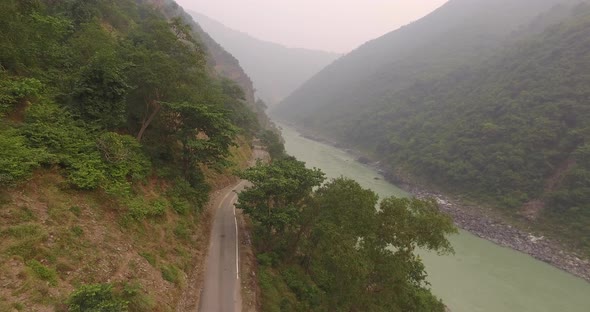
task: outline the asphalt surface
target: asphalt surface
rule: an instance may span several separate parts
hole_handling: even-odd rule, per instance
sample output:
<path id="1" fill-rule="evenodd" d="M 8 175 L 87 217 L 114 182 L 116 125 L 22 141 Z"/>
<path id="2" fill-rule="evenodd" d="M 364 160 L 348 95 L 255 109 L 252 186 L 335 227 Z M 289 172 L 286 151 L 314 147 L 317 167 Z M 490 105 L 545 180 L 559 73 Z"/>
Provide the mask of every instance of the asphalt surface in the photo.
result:
<path id="1" fill-rule="evenodd" d="M 237 200 L 237 193 L 250 183 L 246 181 L 242 181 L 225 194 L 216 210 L 212 228 L 210 244 L 206 262 L 204 281 L 199 307 L 199 312 L 242 312 L 241 284 L 239 278 L 239 235 L 236 214 L 234 205 Z M 255 165 L 257 160 L 269 160 L 268 153 L 259 147 L 254 147 L 253 156 L 249 164 L 251 166 Z"/>
<path id="2" fill-rule="evenodd" d="M 206 262 L 206 266 L 203 289 L 202 291 L 199 309 L 200 312 L 238 312 L 242 310 L 241 292 L 239 274 L 238 228 L 234 204 L 237 200 L 237 193 L 243 189 L 245 182 L 241 182 L 231 190 L 226 193 L 223 198 L 216 211 L 213 223 L 209 251 Z"/>

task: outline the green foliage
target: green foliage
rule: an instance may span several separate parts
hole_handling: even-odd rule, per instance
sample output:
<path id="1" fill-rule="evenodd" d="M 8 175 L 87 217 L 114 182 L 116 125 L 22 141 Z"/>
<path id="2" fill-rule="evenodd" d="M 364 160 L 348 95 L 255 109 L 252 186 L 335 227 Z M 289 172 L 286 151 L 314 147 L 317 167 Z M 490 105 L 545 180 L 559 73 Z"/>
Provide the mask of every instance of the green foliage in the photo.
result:
<path id="1" fill-rule="evenodd" d="M 191 233 L 188 225 L 186 221 L 182 220 L 177 223 L 177 224 L 173 231 L 176 237 L 183 240 L 188 241 L 190 240 L 190 233 Z"/>
<path id="2" fill-rule="evenodd" d="M 181 215 L 185 215 L 191 212 L 200 210 L 208 200 L 208 189 L 202 181 L 196 186 L 201 188 L 199 189 L 195 188 L 184 179 L 176 179 L 173 186 L 167 193 L 167 195 L 170 199 L 171 204 L 176 213 Z"/>
<path id="3" fill-rule="evenodd" d="M 286 284 L 299 300 L 308 303 L 308 310 L 314 310 L 314 307 L 318 306 L 321 300 L 320 296 L 321 296 L 319 288 L 315 285 L 310 277 L 299 267 L 291 267 L 281 271 L 281 275 Z"/>
<path id="4" fill-rule="evenodd" d="M 126 135 L 121 135 L 111 132 L 105 132 L 98 137 L 96 141 L 97 148 L 102 157 L 102 159 L 107 165 L 105 168 L 105 175 L 108 179 L 109 183 L 105 187 L 109 193 L 122 196 L 127 195 L 131 192 L 131 185 L 127 181 L 135 181 L 145 178 L 149 172 L 151 164 L 143 152 L 139 143 L 133 137 Z"/>
<path id="5" fill-rule="evenodd" d="M 40 164 L 61 168 L 72 186 L 81 189 L 103 188 L 112 196 L 125 199 L 133 194 L 131 183 L 151 173 L 151 163 L 170 172 L 172 176 L 182 176 L 199 194 L 188 201 L 201 207 L 207 190 L 200 168 L 204 164 L 214 168 L 223 168 L 239 126 L 251 134 L 259 128 L 244 100 L 244 93 L 230 81 L 211 77 L 204 49 L 196 35 L 182 18 L 167 19 L 150 5 L 129 0 L 115 1 L 87 1 L 39 2 L 29 6 L 15 0 L 6 0 L 1 15 L 0 29 L 10 29 L 0 40 L 3 48 L 0 54 L 0 116 L 10 112 L 18 105 L 25 114 L 24 124 L 13 135 L 2 133 L 1 144 L 18 152 L 2 157 L 2 184 L 11 184 L 24 179 Z M 187 204 L 176 202 L 178 210 L 186 210 Z M 14 165 L 18 156 L 26 161 Z"/>
<path id="6" fill-rule="evenodd" d="M 25 224 L 21 225 L 10 227 L 5 231 L 2 231 L 12 237 L 19 239 L 21 239 L 38 236 L 44 232 L 42 230 L 38 225 L 34 224 Z"/>
<path id="7" fill-rule="evenodd" d="M 80 207 L 78 206 L 74 206 L 70 207 L 69 211 L 73 213 L 74 215 L 78 217 L 80 216 L 82 211 Z"/>
<path id="8" fill-rule="evenodd" d="M 159 199 L 148 201 L 143 198 L 139 198 L 131 197 L 133 198 L 128 198 L 124 201 L 126 205 L 129 209 L 130 216 L 136 220 L 141 220 L 145 218 L 151 217 L 152 218 L 164 216 L 169 205 L 169 203 L 164 199 Z"/>
<path id="9" fill-rule="evenodd" d="M 142 288 L 141 284 L 137 282 L 125 283 L 123 290 L 122 296 L 128 303 L 128 312 L 137 312 L 150 311 L 154 309 L 155 305 L 154 299 L 149 296 Z"/>
<path id="10" fill-rule="evenodd" d="M 72 233 L 77 237 L 79 237 L 83 235 L 84 234 L 84 230 L 79 226 L 75 226 L 71 227 L 71 229 Z"/>
<path id="11" fill-rule="evenodd" d="M 38 168 L 44 160 L 45 162 L 49 156 L 43 148 L 32 148 L 26 145 L 26 138 L 20 135 L 15 131 L 11 130 L 5 131 L 0 130 L 0 186 L 4 185 L 13 185 L 29 177 L 34 169 Z"/>
<path id="12" fill-rule="evenodd" d="M 284 296 L 284 302 L 271 295 L 266 296 L 266 304 L 295 311 L 444 311 L 444 305 L 430 293 L 426 279 L 427 274 L 419 256 L 414 253 L 417 248 L 436 251 L 440 253 L 449 253 L 453 251 L 445 235 L 456 233 L 451 218 L 440 213 L 435 202 L 410 199 L 388 198 L 383 200 L 377 210 L 378 197 L 374 192 L 364 189 L 356 182 L 342 178 L 333 180 L 321 186 L 323 175 L 319 170 L 306 169 L 304 164 L 293 159 L 285 158 L 268 165 L 261 164 L 244 172 L 242 176 L 252 182 L 253 186 L 240 193 L 238 206 L 251 216 L 255 226 L 255 245 L 259 251 L 258 261 L 263 270 L 259 279 L 262 289 L 287 286 L 287 293 L 295 295 L 296 301 Z M 273 276 L 271 267 L 276 268 L 282 277 Z"/>
<path id="13" fill-rule="evenodd" d="M 43 280 L 48 282 L 51 286 L 56 286 L 58 281 L 58 279 L 57 272 L 53 269 L 47 267 L 36 260 L 29 260 L 28 262 L 27 260 L 27 265 L 33 272 L 37 277 Z"/>
<path id="14" fill-rule="evenodd" d="M 73 198 L 50 208 L 50 222 L 59 222 L 61 217 L 71 218 L 82 217 L 82 209 L 74 206 L 68 211 L 67 206 L 79 202 L 78 197 L 90 197 L 90 202 L 82 207 L 94 207 L 93 201 L 106 201 L 100 205 L 119 215 L 123 225 L 148 218 L 147 227 L 161 221 L 171 208 L 183 216 L 177 227 L 169 230 L 180 240 L 190 240 L 192 227 L 208 198 L 210 188 L 204 174 L 207 170 L 227 168 L 235 137 L 239 134 L 251 135 L 259 130 L 257 120 L 239 87 L 217 75 L 194 26 L 173 1 L 166 1 L 161 8 L 150 1 L 118 0 L 76 0 L 56 1 L 34 0 L 3 0 L 0 12 L 0 158 L 0 194 L 14 192 L 9 189 L 27 180 L 37 168 L 64 176 L 55 180 L 55 190 Z M 103 284 L 82 286 L 74 292 L 68 302 L 70 311 L 149 311 L 156 309 L 153 300 L 137 285 L 119 287 Z M 7 238 L 6 254 L 27 259 L 51 259 L 53 252 L 45 244 L 48 234 L 34 226 L 20 225 L 0 230 Z M 68 223 L 59 244 L 73 243 L 85 234 L 81 227 Z M 184 280 L 181 270 L 173 264 L 162 267 L 163 277 L 179 286 Z M 51 269 L 32 261 L 27 264 L 43 278 L 52 282 Z M 35 214 L 23 207 L 14 213 L 15 220 L 23 222 L 35 221 Z M 52 194 L 41 188 L 41 199 L 53 202 Z M 146 257 L 154 266 L 157 259 Z M 180 250 L 182 258 L 188 258 L 184 251 Z M 149 192 L 160 196 L 143 196 Z M 72 254 L 77 260 L 84 255 Z M 60 262 L 62 267 L 70 263 Z"/>
<path id="15" fill-rule="evenodd" d="M 139 254 L 148 261 L 148 263 L 154 267 L 156 266 L 156 259 L 154 255 L 147 252 L 143 252 Z"/>
<path id="16" fill-rule="evenodd" d="M 175 265 L 169 264 L 167 265 L 163 265 L 161 268 L 161 272 L 163 279 L 167 281 L 175 284 L 179 284 L 181 281 L 181 270 L 177 267 Z"/>
<path id="17" fill-rule="evenodd" d="M 259 224 L 257 235 L 267 238 L 260 241 L 267 245 L 261 251 L 269 251 L 272 246 L 276 244 L 273 239 L 278 238 L 290 228 L 295 220 L 299 218 L 300 212 L 298 206 L 307 199 L 312 189 L 320 185 L 324 180 L 324 174 L 318 169 L 311 170 L 306 168 L 304 163 L 291 158 L 286 158 L 275 161 L 270 165 L 259 164 L 255 167 L 250 168 L 241 173 L 240 177 L 253 183 L 253 186 L 240 194 L 240 202 L 238 206 L 251 216 L 254 222 Z M 270 235 L 275 232 L 280 235 Z"/>
<path id="18" fill-rule="evenodd" d="M 69 311 L 76 312 L 119 312 L 128 311 L 127 307 L 128 303 L 118 298 L 114 294 L 112 285 L 108 284 L 94 284 L 92 285 L 83 285 L 74 291 L 70 296 L 68 303 Z"/>
<path id="19" fill-rule="evenodd" d="M 29 101 L 40 95 L 43 85 L 39 80 L 32 78 L 8 78 L 5 72 L 0 67 L 0 118 L 13 109 L 15 105 L 24 101 Z"/>
<path id="20" fill-rule="evenodd" d="M 279 133 L 275 131 L 271 130 L 264 130 L 259 136 L 259 137 L 263 143 L 267 148 L 269 154 L 272 159 L 279 159 L 285 157 L 286 153 L 284 145 Z"/>
<path id="21" fill-rule="evenodd" d="M 246 131 L 246 134 L 251 136 L 259 130 L 260 126 L 258 118 L 255 111 L 252 110 L 247 104 L 247 100 L 243 90 L 234 82 L 228 79 L 222 79 L 221 84 L 223 95 L 224 108 L 228 110 L 230 119 L 233 124 Z"/>
<path id="22" fill-rule="evenodd" d="M 51 102 L 44 102 L 33 105 L 27 113 L 25 125 L 22 126 L 21 130 L 31 146 L 37 148 L 44 148 L 50 153 L 51 157 L 47 163 L 51 165 L 59 165 L 64 167 L 67 171 L 69 181 L 75 186 L 82 189 L 92 189 L 98 187 L 105 178 L 105 164 L 102 160 L 95 144 L 94 133 L 85 128 L 83 124 L 74 120 L 68 112 Z"/>
<path id="23" fill-rule="evenodd" d="M 107 129 L 114 129 L 119 127 L 124 124 L 126 107 L 125 98 L 127 92 L 130 87 L 127 83 L 124 74 L 126 69 L 124 64 L 121 65 L 120 58 L 112 54 L 105 54 L 103 55 L 96 55 L 81 71 L 80 76 L 75 83 L 72 96 L 72 110 L 84 120 L 90 122 L 94 122 Z"/>

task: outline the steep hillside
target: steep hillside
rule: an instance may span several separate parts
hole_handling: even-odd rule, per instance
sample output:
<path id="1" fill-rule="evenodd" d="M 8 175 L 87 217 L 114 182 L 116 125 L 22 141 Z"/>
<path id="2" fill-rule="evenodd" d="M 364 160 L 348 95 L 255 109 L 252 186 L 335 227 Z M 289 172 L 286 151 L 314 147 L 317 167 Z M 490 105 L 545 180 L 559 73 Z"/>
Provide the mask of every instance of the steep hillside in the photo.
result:
<path id="1" fill-rule="evenodd" d="M 537 19 L 513 32 L 504 44 L 490 51 L 490 55 L 480 61 L 465 61 L 461 65 L 449 68 L 446 74 L 430 66 L 432 75 L 412 81 L 403 76 L 405 85 L 392 84 L 387 93 L 361 94 L 365 104 L 344 111 L 345 118 L 333 123 L 315 115 L 307 115 L 305 120 L 339 141 L 347 143 L 373 154 L 397 172 L 411 175 L 445 190 L 501 208 L 507 215 L 524 220 L 538 229 L 555 234 L 590 255 L 590 206 L 588 152 L 590 113 L 589 99 L 590 69 L 590 7 L 586 4 L 555 7 Z M 334 106 L 325 106 L 326 111 L 341 109 Z M 437 59 L 430 55 L 423 63 L 427 63 Z M 327 123 L 320 127 L 318 122 Z"/>
<path id="2" fill-rule="evenodd" d="M 203 30 L 201 25 L 194 21 L 190 14 L 185 12 L 183 8 L 177 4 L 172 0 L 159 1 L 155 0 L 150 0 L 150 2 L 159 7 L 162 12 L 169 18 L 181 16 L 185 22 L 191 26 L 192 30 L 196 32 L 208 51 L 208 60 L 210 64 L 220 75 L 236 82 L 242 89 L 245 93 L 247 101 L 253 104 L 255 101 L 253 84 L 251 80 L 241 67 L 238 60 L 229 53 L 216 41 L 206 32 Z"/>
<path id="3" fill-rule="evenodd" d="M 231 29 L 216 21 L 204 15 L 194 12 L 190 12 L 193 17 L 214 40 L 218 42 L 229 52 L 239 60 L 240 64 L 251 77 L 254 82 L 258 96 L 270 105 L 277 104 L 312 76 L 339 57 L 338 54 L 312 50 L 292 48 L 254 38 L 244 33 Z"/>
<path id="4" fill-rule="evenodd" d="M 5 0 L 0 11 L 0 191 L 0 311 L 87 311 L 91 310 L 134 311 L 174 311 L 186 287 L 189 276 L 207 244 L 207 225 L 204 211 L 211 189 L 224 186 L 222 177 L 248 158 L 250 140 L 261 128 L 251 108 L 254 104 L 237 84 L 216 73 L 212 65 L 214 47 L 205 47 L 206 40 L 191 21 L 170 13 L 179 8 L 172 1 L 100 0 L 93 1 Z M 226 67 L 244 77 L 236 62 L 228 58 Z M 219 47 L 215 53 L 224 54 Z"/>
<path id="5" fill-rule="evenodd" d="M 370 107 L 383 102 L 393 93 L 407 87 L 419 79 L 426 79 L 443 75 L 462 63 L 479 61 L 489 57 L 508 36 L 522 25 L 526 25 L 537 15 L 562 2 L 579 2 L 574 0 L 524 0 L 520 1 L 502 0 L 451 0 L 439 9 L 420 20 L 367 43 L 336 61 L 316 75 L 281 103 L 272 113 L 283 119 L 294 121 L 319 130 L 335 133 L 354 122 L 360 113 Z"/>
<path id="6" fill-rule="evenodd" d="M 588 143 L 590 139 L 590 90 L 588 86 L 590 82 L 590 6 L 577 6 L 572 17 L 525 41 L 507 47 L 505 51 L 478 66 L 459 69 L 441 79 L 422 81 L 394 95 L 389 103 L 359 116 L 360 121 L 355 130 L 343 133 L 349 142 L 387 157 L 389 162 L 453 191 L 466 193 L 505 208 L 511 214 L 526 216 L 530 221 L 568 238 L 580 248 L 590 249 L 590 219 L 588 167 Z"/>
<path id="7" fill-rule="evenodd" d="M 252 81 L 241 65 L 239 61 L 205 31 L 200 24 L 195 21 L 192 16 L 185 11 L 182 7 L 172 0 L 149 0 L 149 2 L 155 5 L 170 19 L 176 17 L 182 17 L 183 21 L 187 23 L 203 43 L 207 51 L 207 59 L 210 67 L 215 70 L 211 73 L 223 79 L 228 79 L 237 85 L 240 90 L 234 90 L 230 92 L 237 92 L 236 96 L 245 101 L 247 107 L 254 113 L 256 118 L 262 129 L 274 129 L 274 125 L 270 120 L 266 114 L 267 107 L 265 103 L 255 98 L 255 88 Z M 242 118 L 247 120 L 252 117 L 249 111 L 241 111 Z M 238 109 L 236 106 L 231 109 Z"/>

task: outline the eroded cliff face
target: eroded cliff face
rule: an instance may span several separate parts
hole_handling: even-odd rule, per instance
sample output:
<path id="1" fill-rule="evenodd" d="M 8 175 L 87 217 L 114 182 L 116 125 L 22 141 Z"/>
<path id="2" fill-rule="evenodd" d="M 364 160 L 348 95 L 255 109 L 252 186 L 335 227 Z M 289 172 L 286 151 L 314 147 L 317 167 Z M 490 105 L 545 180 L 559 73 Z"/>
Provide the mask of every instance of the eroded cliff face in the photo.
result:
<path id="1" fill-rule="evenodd" d="M 253 83 L 249 76 L 245 72 L 236 58 L 228 52 L 219 44 L 209 36 L 193 18 L 190 14 L 186 13 L 184 9 L 172 0 L 142 0 L 147 3 L 150 3 L 159 9 L 167 18 L 171 19 L 177 17 L 181 17 L 186 24 L 190 25 L 195 34 L 205 46 L 207 51 L 208 59 L 210 66 L 216 74 L 234 81 L 241 87 L 244 92 L 248 104 L 253 108 L 255 105 L 255 91 Z"/>

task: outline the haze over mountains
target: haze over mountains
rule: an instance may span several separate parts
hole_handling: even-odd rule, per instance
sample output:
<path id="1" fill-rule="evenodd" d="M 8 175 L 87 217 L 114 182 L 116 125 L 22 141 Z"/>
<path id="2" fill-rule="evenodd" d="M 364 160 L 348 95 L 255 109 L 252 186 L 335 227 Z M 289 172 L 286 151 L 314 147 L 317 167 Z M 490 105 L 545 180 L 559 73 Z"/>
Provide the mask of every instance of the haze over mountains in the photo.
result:
<path id="1" fill-rule="evenodd" d="M 230 53 L 239 60 L 240 64 L 251 78 L 256 89 L 256 95 L 271 106 L 278 103 L 311 77 L 340 56 L 339 54 L 314 50 L 295 48 L 289 48 L 282 45 L 257 39 L 247 34 L 228 28 L 219 22 L 197 12 L 189 12 L 193 17 L 207 33 Z"/>
<path id="2" fill-rule="evenodd" d="M 328 138 L 366 152 L 381 160 L 399 175 L 429 182 L 448 191 L 496 206 L 515 218 L 526 218 L 530 224 L 565 237 L 578 248 L 590 249 L 590 199 L 589 132 L 590 64 L 590 9 L 580 1 L 568 0 L 452 0 L 425 18 L 368 43 L 325 68 L 274 109 L 275 115 Z"/>

